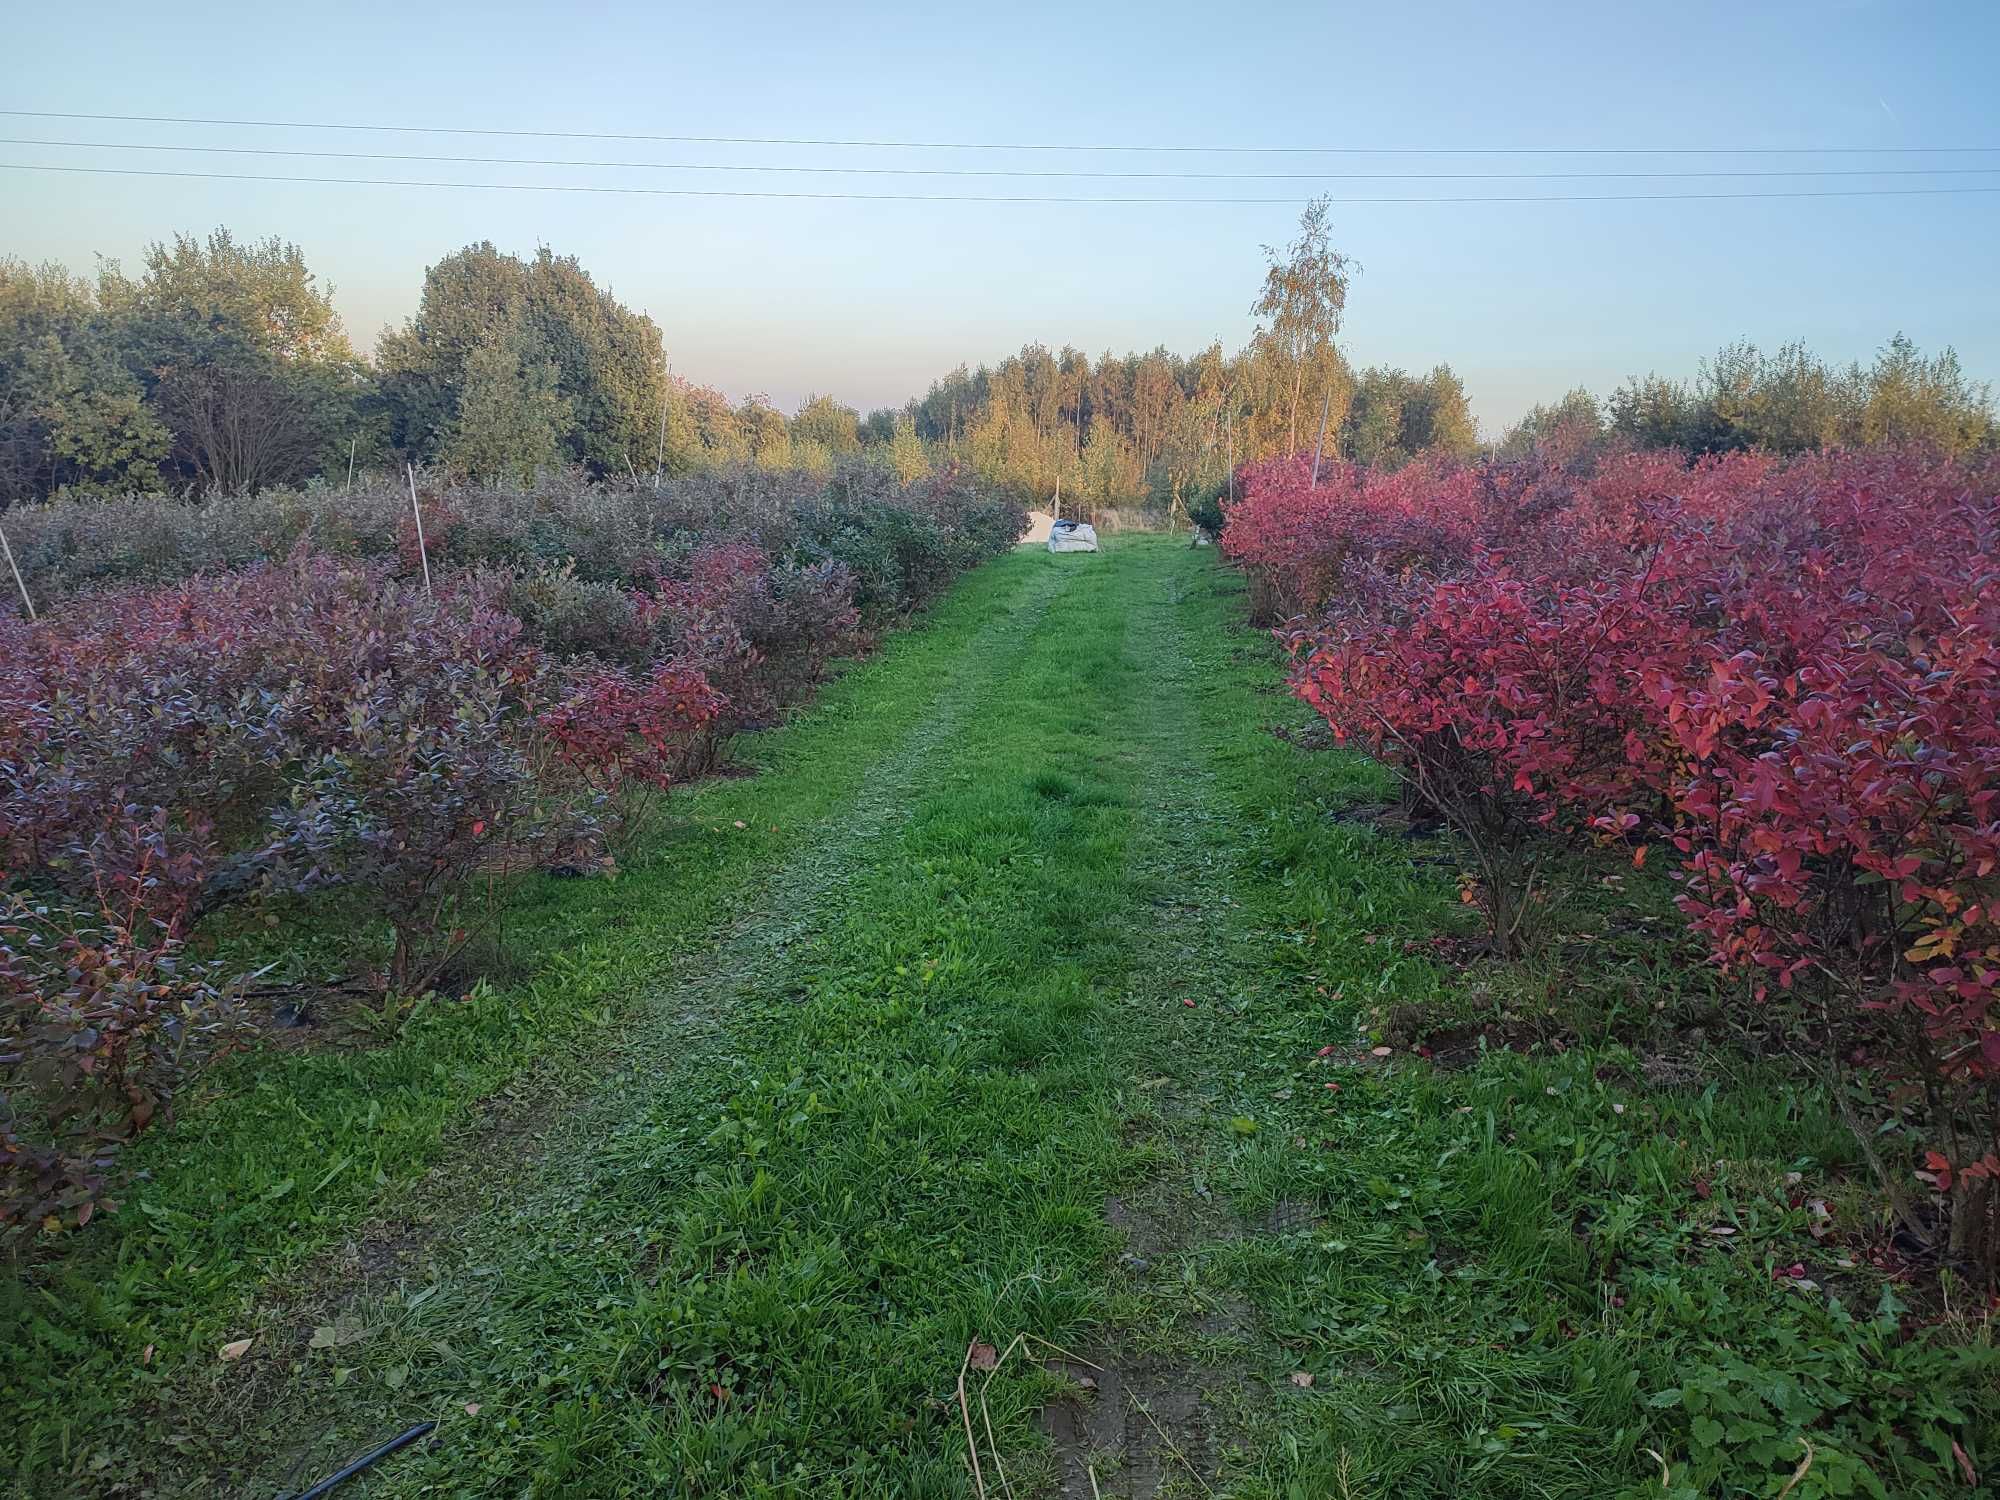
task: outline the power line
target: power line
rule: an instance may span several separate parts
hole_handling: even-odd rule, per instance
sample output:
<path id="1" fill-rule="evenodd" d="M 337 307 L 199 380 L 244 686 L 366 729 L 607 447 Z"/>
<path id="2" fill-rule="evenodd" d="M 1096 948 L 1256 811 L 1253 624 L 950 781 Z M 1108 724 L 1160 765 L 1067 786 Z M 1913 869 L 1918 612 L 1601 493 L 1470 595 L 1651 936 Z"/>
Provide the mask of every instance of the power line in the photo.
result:
<path id="1" fill-rule="evenodd" d="M 106 122 L 389 133 L 555 139 L 842 148 L 1042 152 L 1109 152 L 1277 155 L 1867 155 L 1992 154 L 2000 151 L 2000 146 L 1770 146 L 1584 147 L 1276 146 L 938 141 L 535 130 L 486 127 L 397 125 L 379 123 L 241 119 L 5 109 L 0 116 Z"/>
<path id="2" fill-rule="evenodd" d="M 37 139 L 0 137 L 0 145 L 86 150 L 110 150 L 340 160 L 733 173 L 1087 180 L 1207 180 L 1232 181 L 1435 180 L 1470 181 L 1554 180 L 1641 180 L 1984 176 L 2000 174 L 2000 166 L 1981 167 L 1805 168 L 1444 172 L 1424 171 L 1125 171 L 988 168 L 846 166 L 530 158 Z"/>
<path id="3" fill-rule="evenodd" d="M 1110 205 L 1296 205 L 1297 197 L 1198 197 L 993 195 L 828 192 L 445 181 L 208 172 L 0 162 L 0 170 L 175 179 L 467 190 L 541 192 L 695 198 L 952 203 Z M 1479 204 L 1763 200 L 1967 195 L 2000 193 L 2000 186 L 1964 187 L 1780 190 L 1776 191 L 1518 195 L 1343 196 L 1330 198 L 1334 204 Z"/>

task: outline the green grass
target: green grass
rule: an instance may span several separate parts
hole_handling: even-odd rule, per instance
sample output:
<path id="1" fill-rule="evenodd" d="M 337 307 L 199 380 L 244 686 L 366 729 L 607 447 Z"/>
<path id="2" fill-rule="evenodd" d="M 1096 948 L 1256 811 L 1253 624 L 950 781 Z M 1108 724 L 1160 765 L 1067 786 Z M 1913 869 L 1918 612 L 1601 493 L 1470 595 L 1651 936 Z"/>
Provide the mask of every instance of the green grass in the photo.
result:
<path id="1" fill-rule="evenodd" d="M 127 1159 L 138 1179 L 77 1249 L 0 1282 L 0 1418 L 0 1476 L 12 1472 L 17 1493 L 42 1495 L 66 1473 L 86 1488 L 123 1474 L 166 1432 L 141 1428 L 132 1415 L 175 1394 L 239 1330 L 261 1287 L 287 1278 L 432 1165 L 486 1100 L 528 1112 L 603 1068 L 644 994 L 662 986 L 677 963 L 697 962 L 719 931 L 780 869 L 823 856 L 826 826 L 854 809 L 884 748 L 926 731 L 968 659 L 1003 650 L 1039 613 L 1046 590 L 1023 576 L 1020 557 L 980 571 L 924 622 L 824 692 L 810 715 L 743 748 L 756 778 L 709 783 L 673 799 L 678 822 L 660 847 L 614 881 L 535 881 L 506 912 L 508 947 L 533 977 L 525 984 L 423 1009 L 389 1046 L 255 1055 L 216 1068 L 183 1103 L 175 1126 L 148 1136 Z"/>
<path id="2" fill-rule="evenodd" d="M 1099 1481 L 1256 1499 L 1776 1495 L 1811 1442 L 1815 1461 L 1791 1495 L 1962 1493 L 1952 1440 L 1983 1470 L 2000 1466 L 1990 1330 L 1915 1325 L 1860 1253 L 1871 1228 L 1852 1146 L 1810 1086 L 1709 1053 L 1686 1088 L 1649 1085 L 1643 1057 L 1611 1041 L 1476 1056 L 1459 1072 L 1369 1051 L 1387 1015 L 1466 1019 L 1555 999 L 1563 1027 L 1626 1037 L 1682 981 L 1632 933 L 1597 977 L 1587 948 L 1520 966 L 1454 965 L 1430 940 L 1465 930 L 1452 867 L 1336 815 L 1386 794 L 1380 768 L 1266 732 L 1304 723 L 1212 553 L 1117 537 L 1096 557 L 1024 552 L 973 575 L 932 617 L 756 749 L 762 772 L 684 797 L 673 838 L 617 881 L 539 885 L 508 919 L 528 981 L 424 1012 L 379 1049 L 257 1057 L 229 1066 L 145 1152 L 124 1212 L 8 1296 L 1 1382 L 22 1495 L 269 1493 L 311 1481 L 416 1419 L 440 1428 L 367 1481 L 371 1495 L 965 1496 L 974 1493 L 953 1386 L 968 1342 L 1035 1334 L 1088 1354 L 1130 1410 Z M 1066 1381 L 1017 1358 L 992 1385 L 994 1420 L 1017 1494 L 1045 1494 L 1081 1455 L 1052 1449 L 1031 1417 Z M 1814 1241 L 1803 1202 L 1835 1204 L 1837 1236 Z M 1618 903 L 1595 895 L 1568 926 L 1590 928 Z M 221 1343 L 256 1335 L 242 1361 L 218 1363 Z M 1803 1261 L 1817 1289 L 1771 1274 Z"/>
<path id="3" fill-rule="evenodd" d="M 1492 1053 L 1453 1073 L 1401 1051 L 1384 1061 L 1370 1055 L 1381 1018 L 1400 1009 L 1452 1022 L 1544 995 L 1568 1022 L 1630 1035 L 1618 1008 L 1679 1010 L 1689 989 L 1713 1002 L 1713 987 L 1657 962 L 1665 939 L 1463 971 L 1431 954 L 1430 938 L 1464 929 L 1451 868 L 1412 867 L 1410 846 L 1331 816 L 1380 790 L 1341 753 L 1310 755 L 1244 729 L 1275 667 L 1241 664 L 1226 631 L 1198 643 L 1186 683 L 1233 827 L 1217 833 L 1240 899 L 1216 942 L 1231 945 L 1243 1024 L 1207 1034 L 1204 1054 L 1176 1053 L 1186 1073 L 1234 1083 L 1210 1107 L 1252 1126 L 1235 1134 L 1183 1130 L 1182 1156 L 1209 1181 L 1228 1182 L 1240 1224 L 1259 1224 L 1282 1203 L 1282 1231 L 1238 1235 L 1191 1250 L 1136 1301 L 1244 1302 L 1258 1315 L 1242 1356 L 1262 1372 L 1261 1397 L 1246 1404 L 1229 1491 L 1246 1497 L 1776 1495 L 1812 1443 L 1815 1461 L 1792 1495 L 1937 1494 L 1962 1484 L 1954 1437 L 1982 1471 L 2000 1463 L 2000 1374 L 1987 1321 L 1929 1329 L 1899 1316 L 1898 1289 L 1850 1262 L 1883 1235 L 1851 1141 L 1819 1092 L 1780 1071 L 1709 1052 L 1689 1088 L 1649 1087 L 1641 1058 L 1615 1043 Z M 1560 925 L 1602 932 L 1609 910 L 1596 870 Z M 1802 1203 L 1819 1197 L 1837 1206 L 1835 1237 L 1815 1241 Z M 1803 1261 L 1817 1290 L 1771 1274 Z M 1636 908 L 1658 917 L 1656 891 Z"/>

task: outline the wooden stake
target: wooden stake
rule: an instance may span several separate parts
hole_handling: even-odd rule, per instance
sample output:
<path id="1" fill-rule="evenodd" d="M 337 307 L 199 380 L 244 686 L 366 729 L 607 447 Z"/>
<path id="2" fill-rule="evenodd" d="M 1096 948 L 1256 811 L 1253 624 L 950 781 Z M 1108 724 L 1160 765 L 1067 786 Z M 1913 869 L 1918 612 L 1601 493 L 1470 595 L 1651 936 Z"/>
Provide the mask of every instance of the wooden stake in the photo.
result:
<path id="1" fill-rule="evenodd" d="M 1324 440 L 1330 414 L 1331 382 L 1329 378 L 1326 388 L 1319 431 L 1315 446 L 1311 482 L 1310 488 L 1316 488 Z"/>
<path id="2" fill-rule="evenodd" d="M 427 595 L 433 593 L 431 575 L 428 563 L 427 548 L 414 477 L 413 465 L 406 463 L 406 469 L 424 580 Z"/>
<path id="3" fill-rule="evenodd" d="M 38 619 L 30 596 L 3 529 L 0 529 L 0 552 L 4 552 L 5 557 L 21 595 L 28 619 L 31 623 Z"/>
<path id="4" fill-rule="evenodd" d="M 658 491 L 662 480 L 664 460 L 664 444 L 666 432 L 671 374 L 671 368 L 669 364 L 667 378 L 663 383 L 654 487 Z"/>
<path id="5" fill-rule="evenodd" d="M 1059 471 L 1056 478 L 1054 501 L 1054 510 L 1052 519 L 1061 519 L 1060 503 L 1061 475 Z"/>
<path id="6" fill-rule="evenodd" d="M 356 447 L 358 443 L 358 436 L 351 438 L 350 447 L 350 459 L 347 473 L 346 492 L 351 495 L 354 471 Z"/>

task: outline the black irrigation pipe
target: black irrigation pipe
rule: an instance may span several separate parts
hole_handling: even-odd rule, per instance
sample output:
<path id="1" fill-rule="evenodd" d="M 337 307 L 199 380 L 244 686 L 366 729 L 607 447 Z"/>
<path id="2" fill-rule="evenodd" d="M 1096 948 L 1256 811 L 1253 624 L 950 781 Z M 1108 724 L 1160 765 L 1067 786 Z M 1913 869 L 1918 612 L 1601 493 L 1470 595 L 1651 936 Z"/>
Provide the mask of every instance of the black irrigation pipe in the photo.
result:
<path id="1" fill-rule="evenodd" d="M 438 1426 L 434 1420 L 415 1425 L 374 1450 L 357 1459 L 327 1478 L 292 1496 L 287 1500 L 320 1500 L 339 1486 L 381 1460 L 424 1437 Z"/>

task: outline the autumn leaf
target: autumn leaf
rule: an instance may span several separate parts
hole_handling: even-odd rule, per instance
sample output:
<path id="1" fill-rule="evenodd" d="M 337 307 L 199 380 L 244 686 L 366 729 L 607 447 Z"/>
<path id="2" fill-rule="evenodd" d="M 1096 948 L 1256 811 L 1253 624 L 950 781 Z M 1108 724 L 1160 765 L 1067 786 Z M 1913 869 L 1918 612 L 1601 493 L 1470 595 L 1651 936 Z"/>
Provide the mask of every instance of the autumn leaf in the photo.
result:
<path id="1" fill-rule="evenodd" d="M 1951 1452 L 1959 1467 L 1962 1476 L 1967 1486 L 1976 1487 L 1979 1483 L 1979 1475 L 1962 1447 L 1956 1440 L 1951 1443 Z"/>
<path id="2" fill-rule="evenodd" d="M 254 1336 L 226 1343 L 218 1350 L 218 1358 L 224 1362 L 233 1362 L 241 1359 L 250 1349 L 254 1342 Z"/>
<path id="3" fill-rule="evenodd" d="M 999 1360 L 997 1349 L 991 1344 L 981 1340 L 973 1340 L 968 1352 L 968 1364 L 972 1369 L 982 1371 L 992 1371 L 997 1367 Z"/>

